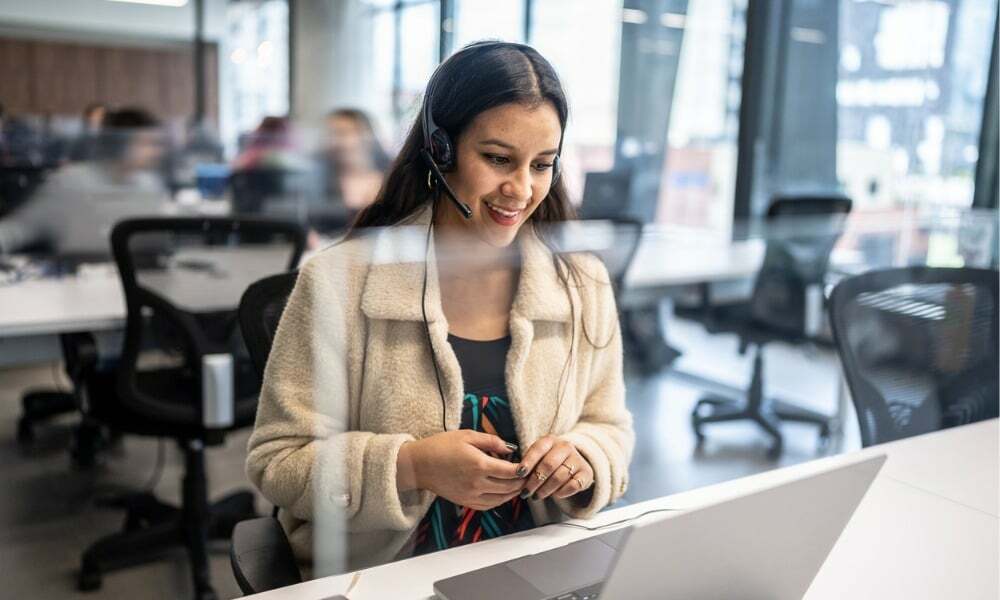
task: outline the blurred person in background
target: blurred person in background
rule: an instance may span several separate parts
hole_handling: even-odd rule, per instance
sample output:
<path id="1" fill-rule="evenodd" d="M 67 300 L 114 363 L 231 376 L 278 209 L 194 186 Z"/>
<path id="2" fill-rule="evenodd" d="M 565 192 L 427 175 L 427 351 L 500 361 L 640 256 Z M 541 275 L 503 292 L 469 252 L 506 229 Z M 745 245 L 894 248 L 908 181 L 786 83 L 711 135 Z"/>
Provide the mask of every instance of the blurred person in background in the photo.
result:
<path id="1" fill-rule="evenodd" d="M 80 135 L 72 143 L 67 156 L 70 161 L 81 161 L 93 159 L 103 121 L 108 111 L 107 106 L 99 102 L 94 102 L 87 105 L 82 114 L 82 126 Z"/>
<path id="2" fill-rule="evenodd" d="M 7 114 L 4 107 L 0 103 L 0 166 L 18 166 L 41 165 L 43 156 L 41 135 L 26 120 Z"/>
<path id="3" fill-rule="evenodd" d="M 384 173 L 388 168 L 391 161 L 379 142 L 370 118 L 363 110 L 351 108 L 340 108 L 330 112 L 326 119 L 326 144 L 319 156 L 324 196 L 330 204 L 342 208 L 351 217 L 374 201 L 381 186 Z"/>
<path id="4" fill-rule="evenodd" d="M 235 159 L 232 166 L 234 171 L 262 170 L 280 170 L 299 171 L 306 170 L 309 166 L 303 158 L 301 150 L 296 140 L 288 117 L 266 116 L 251 135 L 246 146 Z"/>
<path id="5" fill-rule="evenodd" d="M 0 220 L 0 255 L 25 250 L 42 249 L 60 254 L 72 253 L 110 255 L 109 233 L 114 223 L 124 218 L 162 213 L 168 210 L 170 197 L 157 171 L 162 154 L 162 134 L 159 121 L 143 108 L 124 108 L 106 113 L 95 147 L 95 160 L 68 165 L 52 173 L 32 197 L 16 211 Z"/>

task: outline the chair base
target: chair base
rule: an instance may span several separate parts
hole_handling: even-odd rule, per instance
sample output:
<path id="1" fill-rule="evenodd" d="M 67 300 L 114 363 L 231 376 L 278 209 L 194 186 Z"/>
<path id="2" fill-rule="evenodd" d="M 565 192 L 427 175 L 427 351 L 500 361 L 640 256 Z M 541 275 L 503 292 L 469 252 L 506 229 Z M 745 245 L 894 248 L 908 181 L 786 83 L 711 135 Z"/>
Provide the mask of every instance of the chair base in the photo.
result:
<path id="1" fill-rule="evenodd" d="M 784 444 L 780 426 L 783 421 L 813 424 L 818 426 L 821 447 L 825 447 L 830 441 L 832 417 L 789 403 L 764 397 L 762 391 L 762 351 L 759 346 L 754 361 L 753 374 L 750 387 L 743 402 L 735 399 L 714 395 L 708 395 L 699 399 L 691 413 L 691 422 L 699 447 L 704 441 L 705 437 L 702 428 L 704 424 L 749 420 L 758 424 L 772 439 L 772 444 L 768 451 L 768 457 L 772 460 L 778 459 L 782 453 Z"/>
<path id="2" fill-rule="evenodd" d="M 192 541 L 189 521 L 184 518 L 183 509 L 162 502 L 149 493 L 141 493 L 123 498 L 117 498 L 106 503 L 107 506 L 126 508 L 126 515 L 122 530 L 98 540 L 83 553 L 78 583 L 79 591 L 92 591 L 101 588 L 103 575 L 111 571 L 151 561 L 161 557 L 171 548 L 184 545 L 188 551 L 194 577 L 195 599 L 206 600 L 217 598 L 208 578 L 207 556 L 196 540 Z M 207 507 L 207 536 L 211 539 L 229 539 L 235 524 L 242 520 L 256 517 L 253 493 L 240 490 L 225 497 Z"/>
<path id="3" fill-rule="evenodd" d="M 22 412 L 17 425 L 17 441 L 24 446 L 34 441 L 35 437 L 34 427 L 36 423 L 46 421 L 56 416 L 77 411 L 77 405 L 73 394 L 57 390 L 33 390 L 24 394 L 22 398 Z"/>

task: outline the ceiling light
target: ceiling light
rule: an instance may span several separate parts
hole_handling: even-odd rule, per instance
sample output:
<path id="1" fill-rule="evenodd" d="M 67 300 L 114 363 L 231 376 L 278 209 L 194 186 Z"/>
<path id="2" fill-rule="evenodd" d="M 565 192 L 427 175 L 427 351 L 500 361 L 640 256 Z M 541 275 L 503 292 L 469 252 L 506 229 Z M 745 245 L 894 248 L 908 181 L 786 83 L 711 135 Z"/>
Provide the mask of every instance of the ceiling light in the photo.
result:
<path id="1" fill-rule="evenodd" d="M 141 4 L 162 6 L 171 7 L 181 7 L 187 4 L 188 0 L 111 0 L 109 1 L 117 2 Z"/>

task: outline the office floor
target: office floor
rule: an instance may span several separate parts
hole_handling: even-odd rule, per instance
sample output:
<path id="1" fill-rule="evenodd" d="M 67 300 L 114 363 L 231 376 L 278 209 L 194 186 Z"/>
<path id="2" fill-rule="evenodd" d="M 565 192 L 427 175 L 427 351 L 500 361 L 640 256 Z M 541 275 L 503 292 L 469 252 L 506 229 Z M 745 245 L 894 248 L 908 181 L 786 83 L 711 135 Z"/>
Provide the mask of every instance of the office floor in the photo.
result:
<path id="1" fill-rule="evenodd" d="M 3 597 L 40 599 L 183 598 L 191 593 L 184 553 L 179 550 L 154 563 L 106 575 L 102 590 L 84 595 L 74 589 L 80 553 L 91 541 L 120 527 L 121 513 L 95 504 L 102 495 L 147 486 L 157 461 L 158 442 L 127 437 L 119 450 L 108 454 L 102 467 L 84 473 L 71 468 L 66 448 L 69 442 L 71 417 L 40 428 L 37 443 L 29 451 L 19 447 L 13 438 L 23 389 L 52 386 L 55 378 L 65 385 L 57 369 L 46 366 L 0 371 L 0 479 L 7 489 L 0 496 L 0 571 L 5 574 Z M 706 376 L 742 388 L 749 376 L 749 358 L 736 356 L 734 337 L 705 335 L 698 325 L 677 321 L 669 324 L 671 341 L 686 352 L 675 366 L 688 375 L 669 374 L 650 378 L 628 377 L 628 404 L 636 419 L 637 444 L 626 502 L 634 502 L 810 459 L 817 455 L 815 430 L 805 426 L 786 425 L 786 451 L 779 462 L 766 460 L 767 439 L 751 425 L 735 424 L 710 428 L 705 446 L 697 452 L 687 416 L 704 388 L 694 379 Z M 834 410 L 837 379 L 837 362 L 831 352 L 775 346 L 768 349 L 766 382 L 776 382 L 767 388 L 812 407 L 829 412 Z M 213 497 L 247 484 L 242 470 L 248 431 L 230 437 L 225 447 L 211 450 L 208 468 Z M 165 466 L 156 486 L 159 497 L 177 502 L 182 468 L 180 453 L 167 442 Z M 222 599 L 240 596 L 230 571 L 227 547 L 215 546 L 212 559 L 213 582 Z M 842 447 L 851 450 L 859 445 L 851 413 Z M 259 511 L 267 511 L 267 504 L 260 502 Z"/>

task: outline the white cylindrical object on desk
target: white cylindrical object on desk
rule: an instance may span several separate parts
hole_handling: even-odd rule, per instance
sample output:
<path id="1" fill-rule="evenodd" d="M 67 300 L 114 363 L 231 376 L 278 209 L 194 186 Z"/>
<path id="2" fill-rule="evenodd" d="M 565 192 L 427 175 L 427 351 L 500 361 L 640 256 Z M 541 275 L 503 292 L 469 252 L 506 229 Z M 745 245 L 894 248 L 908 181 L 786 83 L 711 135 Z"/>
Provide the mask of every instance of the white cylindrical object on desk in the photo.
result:
<path id="1" fill-rule="evenodd" d="M 202 361 L 202 383 L 203 425 L 208 428 L 222 429 L 232 426 L 234 422 L 234 390 L 233 359 L 231 354 L 212 354 L 203 356 Z"/>
<path id="2" fill-rule="evenodd" d="M 806 287 L 805 294 L 805 317 L 804 329 L 807 337 L 814 337 L 819 334 L 822 328 L 824 315 L 823 310 L 824 299 L 823 294 L 823 287 L 818 284 L 813 284 Z"/>

